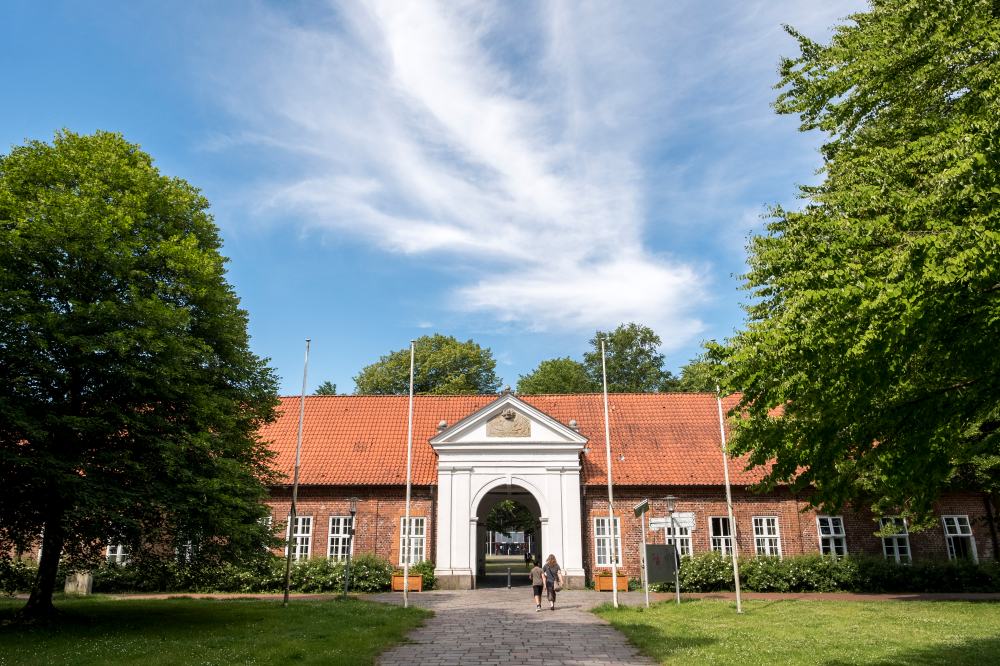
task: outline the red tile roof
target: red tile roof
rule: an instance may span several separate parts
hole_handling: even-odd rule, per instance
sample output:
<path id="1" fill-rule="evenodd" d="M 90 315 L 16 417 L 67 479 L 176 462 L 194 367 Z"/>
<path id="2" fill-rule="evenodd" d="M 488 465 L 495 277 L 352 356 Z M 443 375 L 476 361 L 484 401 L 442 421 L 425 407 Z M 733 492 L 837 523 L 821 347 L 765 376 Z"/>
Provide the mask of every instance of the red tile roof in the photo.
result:
<path id="1" fill-rule="evenodd" d="M 609 395 L 613 482 L 622 485 L 722 485 L 723 477 L 717 408 L 714 393 L 616 394 Z M 310 396 L 306 397 L 300 483 L 306 485 L 403 485 L 406 477 L 407 396 L 344 396 Z M 592 485 L 606 484 L 605 448 L 602 397 L 598 394 L 517 396 L 565 425 L 575 418 L 581 434 L 589 439 L 589 453 L 582 455 L 582 482 Z M 428 441 L 437 434 L 437 424 L 444 419 L 451 425 L 497 399 L 495 395 L 416 396 L 414 411 L 413 484 L 434 485 L 437 479 L 437 458 Z M 277 453 L 276 466 L 291 482 L 298 423 L 299 397 L 283 397 L 277 421 L 263 428 L 262 435 Z M 745 472 L 743 459 L 730 462 L 731 481 L 738 486 L 759 481 L 764 471 Z M 724 400 L 724 410 L 733 407 L 739 397 L 732 396 Z"/>

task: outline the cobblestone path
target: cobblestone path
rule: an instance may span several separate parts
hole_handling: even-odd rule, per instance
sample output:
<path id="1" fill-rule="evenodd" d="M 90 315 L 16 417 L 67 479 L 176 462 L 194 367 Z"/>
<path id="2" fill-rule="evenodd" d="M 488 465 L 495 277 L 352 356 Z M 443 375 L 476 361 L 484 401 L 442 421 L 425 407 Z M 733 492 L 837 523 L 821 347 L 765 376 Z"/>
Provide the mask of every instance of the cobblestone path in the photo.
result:
<path id="1" fill-rule="evenodd" d="M 402 644 L 383 654 L 379 663 L 385 666 L 404 665 L 456 666 L 471 664 L 497 665 L 504 664 L 644 665 L 654 663 L 638 653 L 619 632 L 590 612 L 590 608 L 609 600 L 610 596 L 587 591 L 566 591 L 559 594 L 556 610 L 550 612 L 544 602 L 542 612 L 536 612 L 530 596 L 530 588 L 522 587 L 509 590 L 505 588 L 468 591 L 440 591 L 411 594 L 411 604 L 434 610 L 435 616 L 409 635 L 409 643 Z M 378 601 L 402 604 L 402 598 L 399 592 L 370 597 Z"/>

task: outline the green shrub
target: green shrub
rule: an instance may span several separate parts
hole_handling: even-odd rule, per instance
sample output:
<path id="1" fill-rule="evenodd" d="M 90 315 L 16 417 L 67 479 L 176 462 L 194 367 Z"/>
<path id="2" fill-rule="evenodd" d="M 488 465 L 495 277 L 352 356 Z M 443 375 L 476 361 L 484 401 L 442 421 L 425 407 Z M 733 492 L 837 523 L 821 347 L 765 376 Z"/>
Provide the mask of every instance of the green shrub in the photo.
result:
<path id="1" fill-rule="evenodd" d="M 37 564 L 33 562 L 19 558 L 0 557 L 0 594 L 7 596 L 12 596 L 19 592 L 27 592 L 30 588 L 37 572 Z"/>
<path id="2" fill-rule="evenodd" d="M 284 589 L 286 559 L 273 556 L 256 562 L 241 564 L 209 564 L 162 562 L 131 562 L 125 565 L 103 564 L 94 570 L 94 592 L 110 593 L 164 591 L 259 593 L 277 593 Z M 290 589 L 296 592 L 309 593 L 343 592 L 346 564 L 319 557 L 292 563 L 290 574 Z M 386 560 L 370 555 L 362 555 L 351 560 L 351 590 L 359 592 L 376 592 L 390 589 L 392 567 Z"/>
<path id="3" fill-rule="evenodd" d="M 969 562 L 926 561 L 903 565 L 877 557 L 833 558 L 816 554 L 781 558 L 769 557 L 745 558 L 740 560 L 741 583 L 744 590 L 759 592 L 826 592 L 843 591 L 877 593 L 964 592 L 1000 592 L 1000 563 L 993 561 L 977 565 Z M 714 552 L 681 559 L 680 582 L 682 591 L 701 592 L 730 591 L 734 589 L 731 560 Z M 673 583 L 662 583 L 650 587 L 659 591 L 673 591 Z"/>
<path id="4" fill-rule="evenodd" d="M 436 584 L 436 578 L 434 575 L 434 570 L 435 566 L 433 562 L 429 560 L 425 560 L 409 567 L 411 575 L 421 574 L 422 580 L 423 591 L 432 590 Z"/>

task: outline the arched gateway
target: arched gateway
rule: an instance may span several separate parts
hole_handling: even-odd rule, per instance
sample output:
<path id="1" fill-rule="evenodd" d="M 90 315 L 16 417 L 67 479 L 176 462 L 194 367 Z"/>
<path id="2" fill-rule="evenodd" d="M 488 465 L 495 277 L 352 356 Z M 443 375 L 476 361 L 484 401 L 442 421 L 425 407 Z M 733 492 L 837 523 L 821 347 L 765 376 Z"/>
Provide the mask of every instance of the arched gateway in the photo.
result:
<path id="1" fill-rule="evenodd" d="M 547 553 L 554 553 L 561 562 L 570 585 L 583 587 L 584 578 L 581 527 L 580 452 L 588 440 L 572 428 L 557 421 L 508 393 L 440 433 L 429 442 L 438 455 L 437 552 L 436 575 L 444 589 L 475 588 L 479 564 L 480 545 L 485 539 L 484 517 L 498 493 L 517 491 L 526 492 L 537 506 L 540 522 L 540 543 Z"/>

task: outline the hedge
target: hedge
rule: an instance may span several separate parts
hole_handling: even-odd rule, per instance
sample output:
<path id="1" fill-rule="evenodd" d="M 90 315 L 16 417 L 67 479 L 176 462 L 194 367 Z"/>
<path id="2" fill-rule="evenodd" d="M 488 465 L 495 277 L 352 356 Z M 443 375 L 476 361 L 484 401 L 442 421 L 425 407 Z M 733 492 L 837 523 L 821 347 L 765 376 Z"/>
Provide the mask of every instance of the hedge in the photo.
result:
<path id="1" fill-rule="evenodd" d="M 126 564 L 103 563 L 93 570 L 93 591 L 99 593 L 154 592 L 218 592 L 269 593 L 283 591 L 286 561 L 280 557 L 270 557 L 250 565 L 236 565 L 226 564 L 209 566 L 156 560 L 136 561 Z M 320 558 L 292 562 L 290 584 L 292 591 L 306 593 L 343 591 L 345 563 Z M 389 589 L 394 568 L 388 561 L 372 555 L 360 555 L 351 559 L 351 592 L 381 592 Z M 31 561 L 0 558 L 0 591 L 8 595 L 29 590 L 37 569 L 37 564 Z M 435 583 L 433 562 L 422 562 L 412 568 L 424 577 L 424 589 L 431 589 Z M 66 575 L 61 571 L 59 581 Z"/>
<path id="2" fill-rule="evenodd" d="M 994 561 L 978 564 L 969 562 L 927 561 L 903 565 L 880 558 L 866 557 L 835 558 L 818 555 L 806 555 L 783 558 L 758 557 L 739 560 L 742 589 L 759 592 L 827 592 L 842 591 L 875 593 L 968 592 L 1000 592 L 1000 563 Z M 684 556 L 680 572 L 681 591 L 702 592 L 734 590 L 731 559 L 713 552 L 692 557 Z M 650 586 L 661 591 L 673 591 L 672 582 Z"/>

